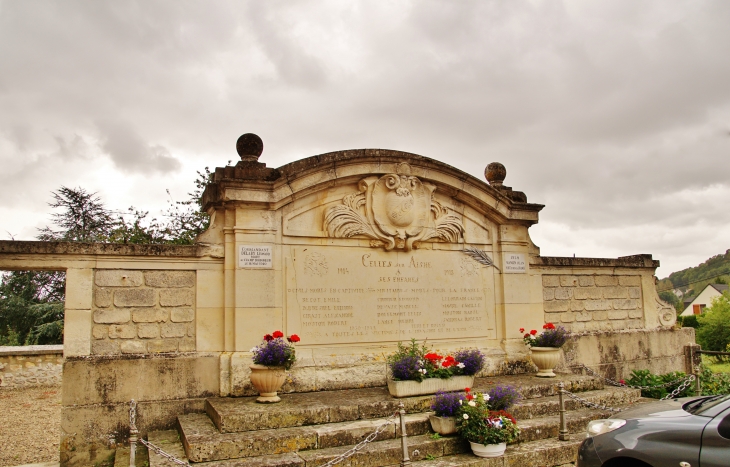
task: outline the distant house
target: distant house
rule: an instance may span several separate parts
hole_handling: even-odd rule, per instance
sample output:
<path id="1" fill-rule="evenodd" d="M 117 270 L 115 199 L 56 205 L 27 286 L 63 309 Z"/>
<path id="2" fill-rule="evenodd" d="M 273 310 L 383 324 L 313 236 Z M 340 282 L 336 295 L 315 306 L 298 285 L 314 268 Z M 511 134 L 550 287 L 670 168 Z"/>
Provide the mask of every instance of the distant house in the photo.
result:
<path id="1" fill-rule="evenodd" d="M 698 296 L 688 303 L 685 301 L 685 309 L 681 314 L 681 316 L 697 315 L 702 313 L 705 307 L 711 304 L 713 298 L 720 296 L 724 292 L 728 290 L 730 286 L 723 284 L 708 284 L 700 293 Z"/>

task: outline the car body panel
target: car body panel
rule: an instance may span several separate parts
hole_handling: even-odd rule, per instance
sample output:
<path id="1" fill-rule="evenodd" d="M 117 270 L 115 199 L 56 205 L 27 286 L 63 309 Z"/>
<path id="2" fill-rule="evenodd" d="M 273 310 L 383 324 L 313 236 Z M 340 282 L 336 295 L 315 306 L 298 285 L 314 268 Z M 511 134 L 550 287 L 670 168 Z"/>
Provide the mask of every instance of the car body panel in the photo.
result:
<path id="1" fill-rule="evenodd" d="M 723 413 L 715 417 L 708 423 L 703 432 L 701 453 L 699 467 L 726 467 L 730 465 L 730 408 Z"/>
<path id="2" fill-rule="evenodd" d="M 627 420 L 625 425 L 613 431 L 587 438 L 579 448 L 578 467 L 600 467 L 609 460 L 619 458 L 631 458 L 640 460 L 654 467 L 677 467 L 680 462 L 686 462 L 693 467 L 730 467 L 730 404 L 730 400 L 722 402 L 722 406 L 717 406 L 709 413 L 716 416 L 689 413 L 681 408 L 687 404 L 698 401 L 702 398 L 693 397 L 644 404 L 640 406 L 620 413 L 612 417 Z"/>

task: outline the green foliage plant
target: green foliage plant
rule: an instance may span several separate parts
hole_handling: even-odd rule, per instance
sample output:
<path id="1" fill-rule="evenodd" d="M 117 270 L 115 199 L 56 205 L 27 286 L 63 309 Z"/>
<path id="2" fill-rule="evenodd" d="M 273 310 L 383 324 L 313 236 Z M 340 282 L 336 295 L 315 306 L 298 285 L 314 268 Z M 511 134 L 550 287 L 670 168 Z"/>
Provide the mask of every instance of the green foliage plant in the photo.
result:
<path id="1" fill-rule="evenodd" d="M 660 399 L 671 393 L 680 386 L 687 376 L 684 372 L 672 372 L 660 375 L 656 375 L 647 370 L 634 370 L 625 383 L 630 386 L 650 386 L 646 389 L 641 389 L 641 393 L 642 397 Z M 678 394 L 677 397 L 686 397 L 694 395 L 694 385 L 691 384 Z M 671 382 L 677 382 L 669 386 L 662 386 Z"/>
<path id="2" fill-rule="evenodd" d="M 467 394 L 467 401 L 463 403 L 456 418 L 458 436 L 468 441 L 481 444 L 489 444 L 510 443 L 516 441 L 520 432 L 515 419 L 507 412 L 490 410 L 488 395 L 481 393 Z"/>
<path id="3" fill-rule="evenodd" d="M 724 294 L 713 299 L 710 307 L 707 307 L 703 313 L 697 317 L 699 327 L 696 332 L 696 340 L 704 350 L 719 351 L 725 351 L 730 341 L 730 294 L 726 291 Z"/>
<path id="4" fill-rule="evenodd" d="M 682 316 L 680 320 L 682 327 L 688 327 L 695 328 L 695 329 L 699 328 L 699 323 L 697 317 L 697 315 L 689 315 L 687 316 Z"/>

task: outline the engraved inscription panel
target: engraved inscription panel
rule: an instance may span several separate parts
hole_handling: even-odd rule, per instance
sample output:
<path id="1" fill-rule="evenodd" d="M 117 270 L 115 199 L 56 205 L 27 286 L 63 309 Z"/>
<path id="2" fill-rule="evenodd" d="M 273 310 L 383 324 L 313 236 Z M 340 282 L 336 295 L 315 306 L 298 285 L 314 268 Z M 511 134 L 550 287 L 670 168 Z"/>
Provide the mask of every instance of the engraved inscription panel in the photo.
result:
<path id="1" fill-rule="evenodd" d="M 305 336 L 308 344 L 336 344 L 389 342 L 413 338 L 422 339 L 495 338 L 494 273 L 493 268 L 485 268 L 467 257 L 461 251 L 434 251 L 388 252 L 347 248 L 311 247 L 293 247 L 287 262 L 286 285 L 286 309 L 287 331 Z M 317 258 L 318 264 L 327 263 L 327 268 L 318 267 L 317 274 L 312 274 L 312 258 Z"/>

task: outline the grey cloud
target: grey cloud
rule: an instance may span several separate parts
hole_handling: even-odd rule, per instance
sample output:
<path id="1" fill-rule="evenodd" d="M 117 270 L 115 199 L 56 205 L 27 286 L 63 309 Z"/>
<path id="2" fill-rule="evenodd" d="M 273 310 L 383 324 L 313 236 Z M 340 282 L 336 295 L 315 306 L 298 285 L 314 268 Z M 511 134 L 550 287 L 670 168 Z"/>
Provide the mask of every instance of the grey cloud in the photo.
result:
<path id="1" fill-rule="evenodd" d="M 124 171 L 142 173 L 155 171 L 164 173 L 178 170 L 181 166 L 180 162 L 172 156 L 164 146 L 147 144 L 129 123 L 116 120 L 104 120 L 97 123 L 103 138 L 102 148 L 112 159 L 117 167 Z"/>

